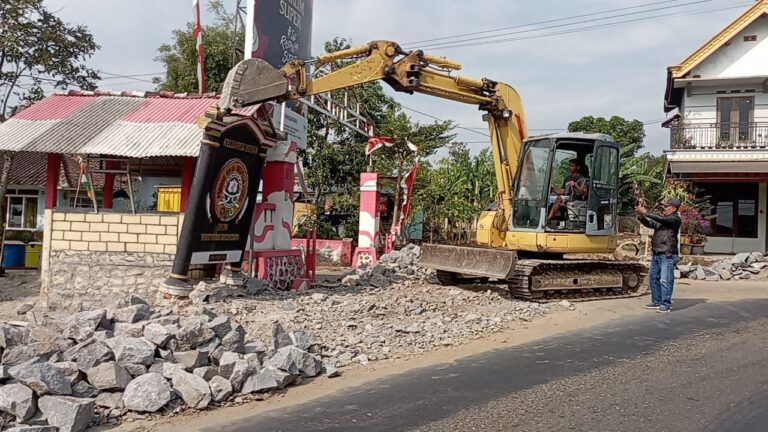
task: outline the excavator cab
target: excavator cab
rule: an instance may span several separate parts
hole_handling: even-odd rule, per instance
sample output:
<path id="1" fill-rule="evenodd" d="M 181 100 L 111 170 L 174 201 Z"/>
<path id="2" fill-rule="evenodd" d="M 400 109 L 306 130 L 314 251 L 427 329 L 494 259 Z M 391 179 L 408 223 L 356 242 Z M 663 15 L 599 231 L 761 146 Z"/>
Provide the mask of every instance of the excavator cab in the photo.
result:
<path id="1" fill-rule="evenodd" d="M 615 235 L 619 165 L 619 146 L 609 136 L 601 134 L 567 133 L 529 138 L 524 142 L 522 154 L 513 186 L 514 193 L 512 217 L 510 221 L 510 231 L 526 231 L 596 235 Z"/>

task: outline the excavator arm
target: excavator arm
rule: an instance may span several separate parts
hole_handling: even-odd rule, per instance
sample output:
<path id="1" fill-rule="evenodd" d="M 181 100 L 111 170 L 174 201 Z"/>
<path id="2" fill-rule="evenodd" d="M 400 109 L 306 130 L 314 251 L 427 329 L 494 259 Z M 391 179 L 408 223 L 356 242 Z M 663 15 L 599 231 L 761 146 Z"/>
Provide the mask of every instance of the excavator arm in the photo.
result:
<path id="1" fill-rule="evenodd" d="M 524 112 L 520 96 L 510 85 L 486 79 L 477 79 L 451 74 L 462 67 L 460 63 L 441 57 L 432 56 L 419 51 L 405 52 L 397 43 L 389 41 L 374 41 L 366 45 L 323 55 L 311 60 L 292 60 L 278 70 L 261 59 L 248 59 L 237 64 L 229 73 L 225 82 L 219 107 L 224 112 L 269 101 L 283 102 L 350 87 L 372 81 L 384 81 L 397 91 L 408 93 L 421 93 L 440 98 L 475 105 L 488 114 L 482 116 L 488 124 L 498 190 L 499 212 L 495 229 L 506 232 L 512 205 L 512 180 L 517 167 L 523 140 L 527 134 Z M 323 76 L 311 77 L 310 67 L 318 68 L 339 60 L 353 61 Z"/>

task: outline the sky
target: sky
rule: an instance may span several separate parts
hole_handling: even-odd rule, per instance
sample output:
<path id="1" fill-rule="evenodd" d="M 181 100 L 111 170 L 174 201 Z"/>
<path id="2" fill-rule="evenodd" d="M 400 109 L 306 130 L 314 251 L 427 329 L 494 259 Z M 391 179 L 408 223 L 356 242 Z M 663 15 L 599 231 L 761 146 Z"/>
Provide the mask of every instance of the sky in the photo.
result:
<path id="1" fill-rule="evenodd" d="M 665 115 L 662 108 L 667 66 L 677 64 L 727 25 L 752 4 L 751 0 L 476 0 L 469 1 L 422 0 L 314 0 L 312 55 L 322 54 L 323 42 L 338 36 L 348 38 L 355 46 L 379 39 L 393 40 L 408 48 L 423 48 L 426 53 L 452 58 L 463 64 L 462 75 L 505 82 L 515 87 L 522 96 L 530 135 L 563 131 L 571 121 L 588 115 L 609 117 L 615 115 L 646 122 L 645 149 L 657 155 L 668 147 L 668 130 L 659 126 Z M 171 40 L 171 32 L 192 19 L 191 0 L 45 0 L 46 4 L 67 22 L 87 25 L 102 48 L 89 60 L 89 64 L 102 72 L 101 88 L 115 90 L 152 90 L 151 74 L 162 75 L 163 67 L 154 60 L 159 46 Z M 457 139 L 467 142 L 475 153 L 489 144 L 480 113 L 474 107 L 421 95 L 391 93 L 415 121 L 428 122 L 434 121 L 417 111 L 442 119 L 453 120 L 465 129 L 457 129 Z M 477 34 L 451 39 L 442 39 L 432 44 L 472 39 L 453 45 L 470 45 L 449 48 L 414 42 L 469 33 Z M 237 0 L 225 0 L 224 4 L 233 11 Z M 147 76 L 128 79 L 113 76 L 147 74 Z M 600 26 L 585 31 L 572 29 Z M 508 30 L 488 32 L 501 27 Z"/>

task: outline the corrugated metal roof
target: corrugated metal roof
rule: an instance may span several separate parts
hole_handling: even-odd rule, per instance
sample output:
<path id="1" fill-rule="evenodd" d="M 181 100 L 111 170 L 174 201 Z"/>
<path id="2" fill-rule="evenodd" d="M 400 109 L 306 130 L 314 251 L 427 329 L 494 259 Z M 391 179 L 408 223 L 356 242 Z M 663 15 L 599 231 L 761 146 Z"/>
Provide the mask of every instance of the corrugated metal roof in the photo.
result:
<path id="1" fill-rule="evenodd" d="M 181 97 L 177 95 L 161 96 L 154 93 L 144 97 L 132 95 L 117 96 L 111 93 L 85 95 L 70 92 L 51 96 L 24 110 L 4 123 L 0 124 L 0 150 L 68 154 L 96 154 L 138 158 L 169 156 L 198 156 L 201 131 L 196 123 L 196 118 L 203 115 L 210 106 L 218 102 L 218 97 Z M 257 106 L 236 112 L 241 115 L 252 115 Z"/>

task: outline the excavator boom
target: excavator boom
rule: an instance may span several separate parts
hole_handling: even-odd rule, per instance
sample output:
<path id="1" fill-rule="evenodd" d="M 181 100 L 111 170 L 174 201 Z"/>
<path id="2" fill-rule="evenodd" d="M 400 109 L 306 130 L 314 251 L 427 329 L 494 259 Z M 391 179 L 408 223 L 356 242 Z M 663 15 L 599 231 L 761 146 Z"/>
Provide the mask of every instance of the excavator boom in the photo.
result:
<path id="1" fill-rule="evenodd" d="M 384 81 L 397 91 L 408 93 L 421 93 L 458 102 L 475 105 L 488 114 L 485 118 L 488 123 L 499 194 L 499 220 L 506 219 L 510 215 L 512 203 L 511 181 L 516 169 L 522 143 L 527 134 L 524 112 L 520 96 L 510 85 L 486 79 L 476 79 L 451 73 L 461 69 L 461 64 L 453 60 L 426 54 L 421 51 L 405 52 L 397 43 L 389 41 L 374 41 L 366 45 L 323 55 L 311 60 L 292 60 L 278 70 L 261 59 L 248 59 L 237 64 L 229 73 L 224 84 L 219 107 L 224 112 L 268 101 L 281 102 L 346 88 L 373 81 Z M 352 62 L 323 76 L 311 77 L 310 67 L 318 68 L 337 61 Z M 499 222 L 499 228 L 508 226 Z"/>

